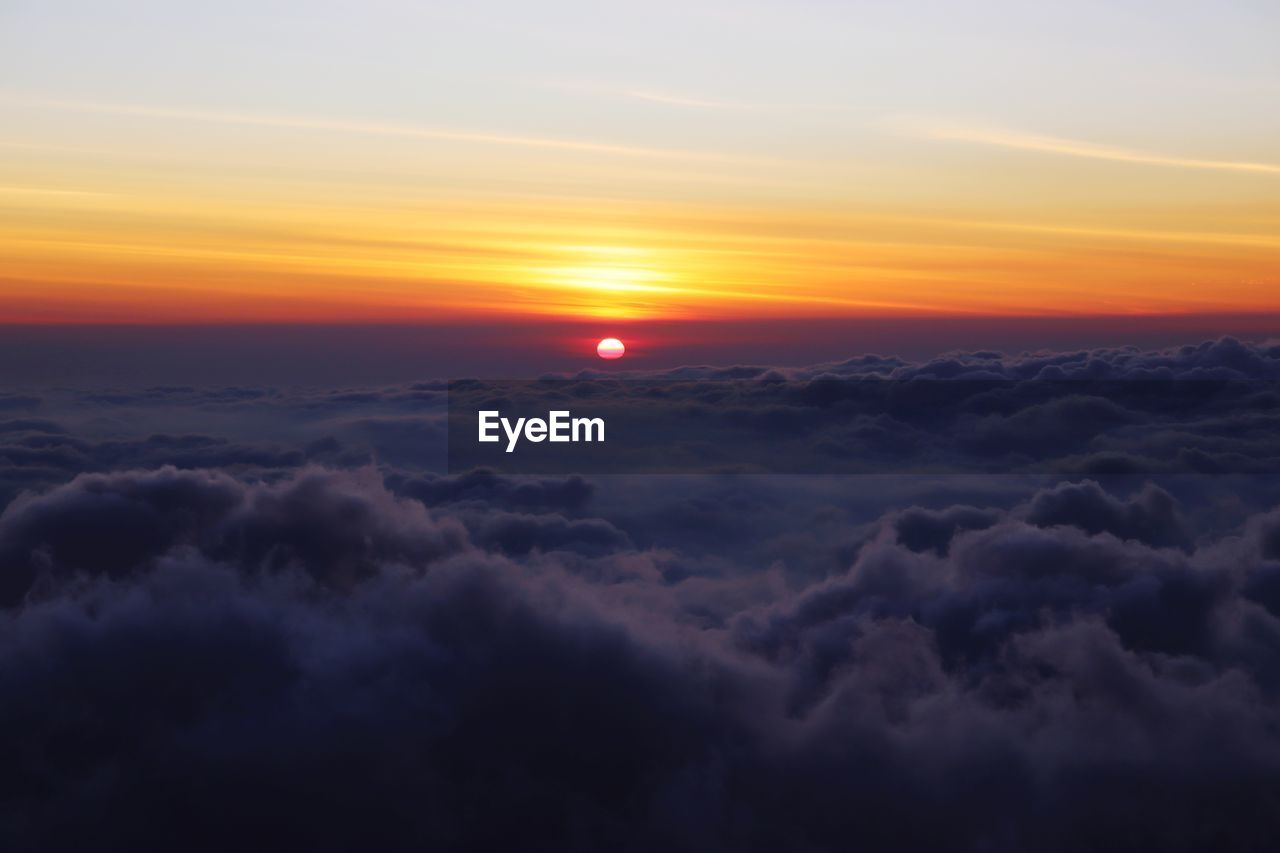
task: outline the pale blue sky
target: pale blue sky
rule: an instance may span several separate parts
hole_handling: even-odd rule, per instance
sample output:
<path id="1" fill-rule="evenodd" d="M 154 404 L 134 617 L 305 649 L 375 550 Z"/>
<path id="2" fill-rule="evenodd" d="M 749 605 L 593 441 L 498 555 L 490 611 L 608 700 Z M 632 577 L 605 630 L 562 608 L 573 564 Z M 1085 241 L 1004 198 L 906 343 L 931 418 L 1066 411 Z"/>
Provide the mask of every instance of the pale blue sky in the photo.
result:
<path id="1" fill-rule="evenodd" d="M 1186 148 L 1211 156 L 1260 158 L 1280 141 L 1280 3 L 1251 0 L 1224 2 L 834 2 L 713 2 L 654 0 L 645 3 L 553 2 L 244 2 L 209 3 L 6 0 L 0 6 L 0 89 L 9 94 L 142 105 L 405 121 L 661 144 L 804 147 L 821 130 L 823 141 L 868 133 L 886 116 L 906 115 L 971 121 L 1110 144 Z"/>

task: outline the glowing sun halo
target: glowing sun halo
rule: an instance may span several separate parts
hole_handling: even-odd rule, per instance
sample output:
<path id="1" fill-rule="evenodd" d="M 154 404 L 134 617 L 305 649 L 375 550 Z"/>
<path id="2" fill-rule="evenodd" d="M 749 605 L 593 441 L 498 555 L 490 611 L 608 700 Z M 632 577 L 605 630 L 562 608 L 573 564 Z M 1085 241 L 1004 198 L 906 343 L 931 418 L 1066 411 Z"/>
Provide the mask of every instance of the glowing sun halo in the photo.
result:
<path id="1" fill-rule="evenodd" d="M 621 358 L 625 352 L 625 346 L 619 339 L 610 337 L 602 340 L 598 343 L 596 350 L 599 357 L 609 360 Z"/>

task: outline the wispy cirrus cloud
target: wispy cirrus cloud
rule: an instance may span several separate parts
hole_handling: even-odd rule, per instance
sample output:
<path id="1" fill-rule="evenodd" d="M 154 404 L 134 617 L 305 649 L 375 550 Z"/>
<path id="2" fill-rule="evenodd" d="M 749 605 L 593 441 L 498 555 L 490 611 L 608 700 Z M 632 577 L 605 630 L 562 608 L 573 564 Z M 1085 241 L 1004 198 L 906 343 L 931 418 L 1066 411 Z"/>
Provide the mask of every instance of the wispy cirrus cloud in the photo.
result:
<path id="1" fill-rule="evenodd" d="M 620 144 L 564 138 L 535 136 L 450 128 L 441 128 L 307 116 L 287 116 L 162 107 L 134 104 L 56 99 L 0 92 L 0 103 L 14 106 L 128 117 L 164 119 L 230 125 L 322 131 L 545 149 L 636 158 L 683 160 L 713 160 L 744 159 L 712 152 Z"/>
<path id="2" fill-rule="evenodd" d="M 617 93 L 623 96 L 634 99 L 664 104 L 697 108 L 730 109 L 754 109 L 760 106 L 755 104 L 719 100 L 679 94 L 645 90 L 628 90 Z"/>
<path id="3" fill-rule="evenodd" d="M 1280 175 L 1280 163 L 1224 160 L 1179 156 L 1026 132 L 1014 129 L 907 118 L 891 120 L 892 126 L 910 135 L 939 140 L 963 142 L 1017 150 L 1072 157 L 1161 167 Z"/>
<path id="4" fill-rule="evenodd" d="M 573 93 L 582 93 L 615 99 L 647 102 L 653 104 L 694 109 L 753 112 L 758 111 L 777 111 L 831 113 L 858 112 L 860 108 L 847 104 L 833 103 L 779 101 L 750 101 L 709 96 L 704 94 L 656 88 L 642 85 L 603 84 L 592 81 L 552 80 L 541 84 L 548 88 Z"/>

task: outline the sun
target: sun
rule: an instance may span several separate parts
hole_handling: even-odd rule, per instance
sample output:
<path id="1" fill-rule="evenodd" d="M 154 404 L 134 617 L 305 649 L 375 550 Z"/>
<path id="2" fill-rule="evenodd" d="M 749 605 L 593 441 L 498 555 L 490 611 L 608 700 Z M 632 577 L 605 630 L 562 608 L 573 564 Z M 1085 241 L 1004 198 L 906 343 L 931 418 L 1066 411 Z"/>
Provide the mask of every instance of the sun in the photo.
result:
<path id="1" fill-rule="evenodd" d="M 622 357 L 625 353 L 625 346 L 618 338 L 610 337 L 601 340 L 597 345 L 596 350 L 600 358 L 608 360 L 614 360 Z"/>

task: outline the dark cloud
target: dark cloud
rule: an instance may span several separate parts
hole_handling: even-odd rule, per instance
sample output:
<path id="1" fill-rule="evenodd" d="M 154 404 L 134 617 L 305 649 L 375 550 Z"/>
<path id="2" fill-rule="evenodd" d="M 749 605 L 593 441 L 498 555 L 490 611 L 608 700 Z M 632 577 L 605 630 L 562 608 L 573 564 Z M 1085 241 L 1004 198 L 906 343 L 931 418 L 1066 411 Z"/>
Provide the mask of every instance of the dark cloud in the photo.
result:
<path id="1" fill-rule="evenodd" d="M 166 465 L 189 469 L 295 469 L 312 457 L 306 450 L 283 447 L 275 443 L 236 442 L 220 437 L 197 434 L 156 434 L 141 438 L 90 440 L 69 434 L 55 424 L 16 422 L 24 425 L 0 435 L 0 464 L 11 468 L 16 478 L 25 485 L 43 486 L 70 479 L 79 473 L 157 467 Z"/>
<path id="2" fill-rule="evenodd" d="M 42 417 L 0 421 L 0 483 L 33 476 L 0 513 L 0 839 L 5 850 L 303 848 L 316 849 L 1179 851 L 1270 849 L 1280 816 L 1280 484 L 1271 476 L 1087 477 L 528 477 L 479 470 L 450 477 L 374 451 L 421 436 L 422 400 L 398 399 L 406 390 L 237 393 L 181 387 L 146 389 L 135 402 L 42 403 Z M 874 356 L 812 369 L 811 399 L 839 417 L 840 388 L 816 377 L 860 372 L 1033 378 L 1043 372 L 1261 376 L 1280 355 L 1275 348 L 1222 341 L 1155 353 L 1127 350 L 1013 356 L 961 352 L 927 366 Z M 1129 417 L 1093 404 L 1045 410 L 1034 389 L 1000 389 L 963 410 L 970 439 L 996 414 L 1024 414 L 1025 429 L 1066 432 Z M 904 424 L 927 435 L 927 418 L 903 414 L 853 423 L 842 441 L 887 442 Z M 1196 439 L 1254 441 L 1270 427 L 1209 419 Z M 133 436 L 125 428 L 114 406 L 141 419 Z"/>
<path id="3" fill-rule="evenodd" d="M 561 479 L 504 477 L 487 470 L 477 470 L 456 476 L 425 475 L 418 477 L 406 477 L 397 473 L 388 477 L 387 484 L 394 492 L 418 499 L 429 505 L 460 503 L 474 503 L 484 506 L 507 509 L 579 510 L 586 504 L 595 487 L 577 475 Z"/>
<path id="4" fill-rule="evenodd" d="M 682 367 L 660 372 L 618 371 L 584 371 L 576 375 L 588 378 L 614 378 L 623 377 L 683 379 L 742 379 L 767 377 L 809 379 L 825 376 L 871 376 L 896 379 L 928 378 L 945 379 L 1135 380 L 1146 379 L 1252 380 L 1280 378 L 1280 342 L 1273 340 L 1255 343 L 1228 336 L 1191 345 L 1174 346 L 1162 349 L 1140 349 L 1136 347 L 1100 347 L 1070 351 L 1049 351 L 1010 353 L 981 350 L 949 353 L 921 361 L 913 361 L 894 356 L 867 354 L 841 361 L 796 368 L 751 365 Z"/>
<path id="5" fill-rule="evenodd" d="M 1134 347 L 1101 348 L 1071 352 L 1006 354 L 990 353 L 961 353 L 916 364 L 896 365 L 891 375 L 895 378 L 923 377 L 981 379 L 993 378 L 1055 380 L 1149 379 L 1212 380 L 1255 380 L 1280 378 L 1280 343 L 1272 342 L 1257 344 L 1242 342 L 1232 336 L 1211 341 L 1159 350 L 1140 350 Z"/>
<path id="6" fill-rule="evenodd" d="M 374 474 L 354 475 L 312 469 L 280 484 L 246 484 L 223 473 L 165 468 L 156 471 L 85 475 L 44 495 L 18 498 L 0 516 L 0 603 L 15 604 L 38 586 L 77 575 L 121 577 L 152 567 L 158 559 L 177 550 L 190 550 L 249 572 L 300 568 L 326 583 L 347 584 L 388 564 L 421 565 L 463 548 L 466 533 L 456 521 L 434 522 L 420 504 L 397 499 L 365 482 L 378 482 Z"/>
<path id="7" fill-rule="evenodd" d="M 455 471 L 481 466 L 522 473 L 598 473 L 753 471 L 781 473 L 931 473 L 964 471 L 1072 474 L 1273 473 L 1280 470 L 1280 346 L 1227 339 L 1151 353 L 1127 348 L 1048 354 L 959 353 L 922 363 L 871 357 L 798 370 L 743 366 L 576 376 L 524 381 L 455 383 L 451 391 L 449 465 Z M 609 423 L 611 447 L 524 443 L 518 447 L 474 442 L 477 409 L 496 408 L 508 417 L 542 417 L 552 408 L 573 405 Z"/>
<path id="8" fill-rule="evenodd" d="M 535 551 L 578 550 L 596 553 L 603 553 L 631 547 L 629 537 L 604 519 L 569 519 L 556 515 L 535 515 L 504 513 L 488 513 L 475 524 L 477 541 L 484 545 L 515 555 L 523 555 Z"/>
<path id="9" fill-rule="evenodd" d="M 42 402 L 42 398 L 36 396 L 21 394 L 4 393 L 0 392 L 0 411 L 15 411 L 27 409 L 33 409 L 39 407 Z"/>
<path id="10" fill-rule="evenodd" d="M 65 431 L 62 426 L 52 420 L 36 419 L 16 419 L 0 422 L 0 433 L 28 432 L 57 434 Z"/>
<path id="11" fill-rule="evenodd" d="M 6 543 L 40 541 L 48 564 L 68 569 L 6 618 L 0 660 L 3 689 L 0 829 L 17 849 L 75 847 L 105 838 L 146 848 L 181 840 L 193 849 L 218 849 L 245 837 L 318 849 L 378 848 L 735 849 L 1198 849 L 1218 838 L 1227 849 L 1252 849 L 1277 828 L 1266 805 L 1280 790 L 1273 681 L 1243 665 L 1232 643 L 1241 608 L 1280 637 L 1279 625 L 1233 586 L 1263 570 L 1269 517 L 1213 547 L 1256 553 L 1256 567 L 1219 565 L 1211 547 L 1186 556 L 1063 523 L 1043 530 L 1006 513 L 996 525 L 956 532 L 948 558 L 897 543 L 899 515 L 843 575 L 741 610 L 730 633 L 702 629 L 627 601 L 655 585 L 643 572 L 600 586 L 546 558 L 523 564 L 470 547 L 417 504 L 400 502 L 375 480 L 315 471 L 276 486 L 246 485 L 222 475 L 171 472 L 82 478 L 48 496 L 11 507 L 0 526 Z M 93 560 L 106 546 L 134 570 L 114 578 Z M 364 567 L 336 586 L 333 572 L 343 563 Z M 134 507 L 151 527 L 129 526 L 123 508 Z M 962 507 L 939 518 L 978 518 Z M 266 542 L 289 558 L 271 559 Z"/>
<path id="12" fill-rule="evenodd" d="M 911 508 L 898 515 L 894 524 L 898 540 L 903 545 L 913 551 L 933 550 L 939 554 L 945 555 L 955 534 L 961 530 L 984 529 L 993 525 L 1001 518 L 998 512 L 965 506 L 952 506 L 940 511 L 930 510 L 918 507 Z"/>
<path id="13" fill-rule="evenodd" d="M 1038 494 L 1028 508 L 1027 520 L 1039 526 L 1072 525 L 1092 533 L 1109 532 L 1122 539 L 1135 539 L 1157 547 L 1168 546 L 1186 547 L 1189 543 L 1189 536 L 1175 498 L 1157 486 L 1148 483 L 1140 493 L 1126 501 L 1110 496 L 1095 480 L 1077 483 L 1066 483 Z"/>

